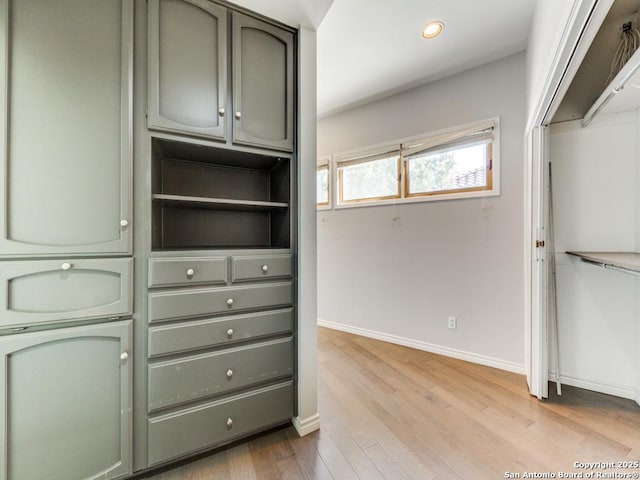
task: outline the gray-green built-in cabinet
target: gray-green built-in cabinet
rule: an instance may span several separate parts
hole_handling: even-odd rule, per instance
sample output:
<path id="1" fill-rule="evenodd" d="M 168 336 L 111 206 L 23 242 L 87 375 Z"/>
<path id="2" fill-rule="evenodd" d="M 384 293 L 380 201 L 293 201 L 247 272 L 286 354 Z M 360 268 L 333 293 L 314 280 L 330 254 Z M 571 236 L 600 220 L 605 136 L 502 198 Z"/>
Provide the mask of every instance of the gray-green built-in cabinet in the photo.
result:
<path id="1" fill-rule="evenodd" d="M 296 251 L 296 182 L 295 127 L 296 31 L 226 3 L 201 0 L 0 0 L 0 285 L 0 385 L 4 408 L 0 416 L 0 480 L 62 480 L 123 478 L 194 455 L 292 420 L 295 413 Z"/>

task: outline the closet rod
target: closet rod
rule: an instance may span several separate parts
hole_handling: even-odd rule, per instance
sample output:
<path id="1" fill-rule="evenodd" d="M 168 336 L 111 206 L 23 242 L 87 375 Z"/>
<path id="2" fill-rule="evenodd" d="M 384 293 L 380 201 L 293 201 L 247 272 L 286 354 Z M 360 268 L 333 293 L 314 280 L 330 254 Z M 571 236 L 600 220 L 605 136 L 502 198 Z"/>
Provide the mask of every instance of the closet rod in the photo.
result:
<path id="1" fill-rule="evenodd" d="M 623 273 L 625 273 L 640 277 L 640 271 L 635 270 L 623 267 L 621 267 L 610 264 L 599 262 L 583 258 L 580 259 L 584 262 L 607 269 L 609 269 Z"/>

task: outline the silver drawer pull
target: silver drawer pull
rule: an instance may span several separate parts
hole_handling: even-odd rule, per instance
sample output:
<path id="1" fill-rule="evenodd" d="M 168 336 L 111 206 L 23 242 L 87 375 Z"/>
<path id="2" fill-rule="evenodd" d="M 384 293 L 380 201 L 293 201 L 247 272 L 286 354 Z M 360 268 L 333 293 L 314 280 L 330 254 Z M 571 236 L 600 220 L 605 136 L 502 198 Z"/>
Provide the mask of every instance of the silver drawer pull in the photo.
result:
<path id="1" fill-rule="evenodd" d="M 120 359 L 122 360 L 126 360 L 130 357 L 129 356 L 128 352 L 124 352 L 120 354 Z"/>
<path id="2" fill-rule="evenodd" d="M 124 228 L 125 227 L 127 227 L 129 223 L 128 220 L 124 219 L 123 219 L 121 220 L 120 221 L 120 226 Z"/>
<path id="3" fill-rule="evenodd" d="M 233 373 L 234 373 L 232 369 L 228 369 L 226 373 L 227 378 L 231 378 L 233 377 Z"/>
<path id="4" fill-rule="evenodd" d="M 231 298 L 227 299 L 227 302 L 226 302 L 229 307 L 232 307 L 234 302 L 235 301 Z"/>
<path id="5" fill-rule="evenodd" d="M 266 265 L 262 265 L 261 270 L 262 268 L 262 272 L 266 274 L 268 271 L 268 265 L 264 264 Z"/>
<path id="6" fill-rule="evenodd" d="M 240 120 L 242 115 L 241 112 L 237 111 L 236 113 L 235 111 L 235 118 L 238 120 Z"/>
<path id="7" fill-rule="evenodd" d="M 194 269 L 190 268 L 186 270 L 186 274 L 188 277 L 192 277 L 193 276 L 195 272 Z"/>
<path id="8" fill-rule="evenodd" d="M 228 417 L 226 423 L 226 424 L 228 428 L 232 428 L 233 424 L 233 419 L 230 417 Z"/>
<path id="9" fill-rule="evenodd" d="M 225 114 L 225 109 L 224 107 L 220 107 L 218 111 L 219 114 L 222 118 Z"/>
<path id="10" fill-rule="evenodd" d="M 233 328 L 229 328 L 226 333 L 228 337 L 232 337 L 234 333 L 234 332 Z"/>
<path id="11" fill-rule="evenodd" d="M 61 268 L 62 270 L 67 271 L 71 269 L 72 265 L 73 264 L 69 263 L 65 262 L 66 263 L 62 263 Z"/>

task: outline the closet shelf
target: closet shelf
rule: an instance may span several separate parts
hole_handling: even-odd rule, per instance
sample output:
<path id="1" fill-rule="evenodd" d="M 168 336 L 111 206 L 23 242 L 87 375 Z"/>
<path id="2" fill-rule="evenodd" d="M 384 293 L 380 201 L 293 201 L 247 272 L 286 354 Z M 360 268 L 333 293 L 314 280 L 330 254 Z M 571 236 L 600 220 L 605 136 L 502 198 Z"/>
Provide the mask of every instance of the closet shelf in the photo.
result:
<path id="1" fill-rule="evenodd" d="M 636 252 L 579 252 L 569 251 L 565 253 L 581 258 L 583 261 L 601 266 L 605 268 L 610 268 L 618 270 L 623 270 L 636 275 L 640 275 L 640 253 Z"/>
<path id="2" fill-rule="evenodd" d="M 585 115 L 582 124 L 586 127 L 599 113 L 615 113 L 625 111 L 634 110 L 640 106 L 640 48 L 631 57 L 624 66 L 604 90 Z"/>
<path id="3" fill-rule="evenodd" d="M 153 194 L 152 199 L 163 204 L 178 206 L 217 209 L 246 210 L 267 210 L 271 209 L 288 208 L 289 204 L 284 202 L 277 202 L 241 200 L 222 198 L 199 197 L 178 195 L 162 194 Z"/>

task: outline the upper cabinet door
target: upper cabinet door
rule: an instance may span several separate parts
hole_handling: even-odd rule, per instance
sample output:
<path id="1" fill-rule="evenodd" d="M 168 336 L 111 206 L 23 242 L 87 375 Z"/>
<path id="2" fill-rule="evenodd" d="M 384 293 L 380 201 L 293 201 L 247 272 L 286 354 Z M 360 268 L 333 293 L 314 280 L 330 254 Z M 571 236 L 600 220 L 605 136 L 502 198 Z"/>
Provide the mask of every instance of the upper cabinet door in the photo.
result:
<path id="1" fill-rule="evenodd" d="M 227 10 L 207 0 L 149 0 L 149 60 L 148 87 L 149 99 L 148 124 L 150 128 L 224 140 L 225 132 L 227 81 Z"/>
<path id="2" fill-rule="evenodd" d="M 233 141 L 236 143 L 288 151 L 293 151 L 293 106 L 294 38 L 292 33 L 234 11 L 233 18 L 233 106 L 234 110 L 233 131 Z"/>
<path id="3" fill-rule="evenodd" d="M 5 0 L 0 3 L 0 144 L 0 256 L 90 254 L 131 253 L 132 89 L 133 37 L 133 0 Z"/>

